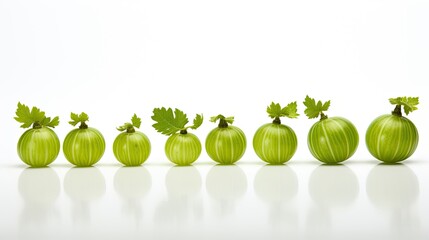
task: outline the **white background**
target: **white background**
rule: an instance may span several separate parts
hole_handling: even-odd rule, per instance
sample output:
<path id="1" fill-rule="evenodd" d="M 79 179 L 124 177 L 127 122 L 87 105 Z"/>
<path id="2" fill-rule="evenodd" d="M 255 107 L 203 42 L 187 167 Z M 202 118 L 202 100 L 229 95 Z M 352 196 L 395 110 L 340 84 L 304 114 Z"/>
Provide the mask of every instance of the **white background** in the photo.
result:
<path id="1" fill-rule="evenodd" d="M 429 197 L 427 149 L 429 143 L 427 83 L 429 76 L 429 2 L 424 0 L 398 1 L 377 0 L 345 1 L 293 1 L 185 0 L 181 1 L 93 0 L 78 1 L 30 0 L 0 0 L 0 148 L 2 155 L 0 159 L 0 237 L 11 239 L 71 237 L 103 237 L 189 238 L 193 239 L 226 237 L 235 238 L 335 238 L 373 236 L 389 239 L 424 239 L 429 237 Z M 106 153 L 95 168 L 74 169 L 61 154 L 49 169 L 27 169 L 16 154 L 16 144 L 23 131 L 13 118 L 18 100 L 30 106 L 38 106 L 50 116 L 60 116 L 61 123 L 55 130 L 61 140 L 73 127 L 67 124 L 71 112 L 87 112 L 90 118 L 89 125 L 97 128 L 105 135 L 107 146 Z M 236 124 L 246 133 L 249 144 L 245 155 L 234 167 L 216 167 L 204 151 L 192 168 L 173 168 L 164 155 L 163 149 L 166 137 L 153 130 L 151 116 L 153 107 L 178 107 L 191 117 L 201 112 L 207 118 L 202 127 L 194 132 L 203 142 L 207 133 L 217 125 L 207 122 L 210 116 L 220 114 L 235 116 Z M 375 117 L 393 110 L 387 99 L 399 96 L 420 96 L 419 110 L 409 115 L 420 131 L 420 144 L 414 155 L 402 165 L 381 167 L 366 149 L 364 139 L 366 128 Z M 355 155 L 342 166 L 325 168 L 311 156 L 306 145 L 307 131 L 315 121 L 306 119 L 302 102 L 307 94 L 319 100 L 332 100 L 328 116 L 344 116 L 355 124 L 360 134 L 360 145 Z M 272 100 L 283 105 L 297 100 L 300 118 L 282 121 L 293 128 L 298 136 L 299 146 L 294 158 L 284 167 L 265 167 L 255 154 L 251 145 L 253 134 L 260 125 L 270 121 L 265 112 L 266 107 Z M 129 120 L 135 112 L 144 120 L 141 129 L 152 141 L 152 154 L 142 168 L 120 168 L 110 148 L 117 133 L 115 127 Z"/>

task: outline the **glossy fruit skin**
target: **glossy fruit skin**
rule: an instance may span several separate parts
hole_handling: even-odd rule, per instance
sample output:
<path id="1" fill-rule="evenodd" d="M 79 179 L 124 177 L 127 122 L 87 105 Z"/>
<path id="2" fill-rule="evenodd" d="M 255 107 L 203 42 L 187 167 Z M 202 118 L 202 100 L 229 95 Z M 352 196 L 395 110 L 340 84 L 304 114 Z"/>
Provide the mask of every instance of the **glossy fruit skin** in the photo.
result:
<path id="1" fill-rule="evenodd" d="M 148 138 L 144 133 L 136 131 L 137 132 L 130 133 L 124 132 L 119 134 L 115 139 L 113 145 L 113 151 L 115 156 L 118 161 L 126 166 L 138 166 L 144 163 L 148 158 L 150 154 L 151 150 L 151 144 Z"/>
<path id="2" fill-rule="evenodd" d="M 293 129 L 283 124 L 268 123 L 261 126 L 256 132 L 253 139 L 253 147 L 255 151 L 259 158 L 266 162 L 270 164 L 282 164 L 290 160 L 296 151 L 297 147 L 297 138 L 295 133 Z"/>
<path id="3" fill-rule="evenodd" d="M 168 138 L 165 147 L 165 152 L 168 159 L 172 162 L 178 165 L 183 166 L 190 165 L 197 160 L 201 153 L 202 149 L 201 143 L 198 137 L 191 133 L 182 134 L 180 133 L 175 133 Z"/>
<path id="4" fill-rule="evenodd" d="M 366 133 L 366 145 L 370 153 L 379 160 L 388 163 L 394 163 L 402 161 L 410 157 L 414 152 L 418 146 L 419 136 L 417 128 L 410 120 L 405 117 L 391 114 L 385 114 L 375 119 L 369 126 Z"/>
<path id="5" fill-rule="evenodd" d="M 206 139 L 205 146 L 207 152 L 211 159 L 221 164 L 233 164 L 239 160 L 244 154 L 246 149 L 247 142 L 246 137 L 244 133 L 240 128 L 230 125 L 224 128 L 218 127 L 212 130 L 208 135 Z"/>
<path id="6" fill-rule="evenodd" d="M 69 162 L 79 167 L 86 167 L 91 166 L 99 161 L 103 155 L 105 151 L 105 141 L 103 136 L 98 130 L 94 128 L 89 127 L 85 129 L 75 129 L 68 133 L 64 140 L 63 147 L 63 151 L 66 158 Z"/>
<path id="7" fill-rule="evenodd" d="M 346 160 L 354 154 L 359 144 L 359 136 L 356 127 L 347 119 L 340 117 L 331 117 L 319 121 L 314 124 L 309 131 L 307 141 L 310 152 L 315 158 L 324 163 L 331 164 L 335 164 Z"/>
<path id="8" fill-rule="evenodd" d="M 55 132 L 51 129 L 47 127 L 42 127 L 37 129 L 30 129 L 24 132 L 20 138 L 17 145 L 17 151 L 20 158 L 23 162 L 32 167 L 44 167 L 52 163 L 57 157 L 59 153 L 60 149 L 60 142 L 58 137 Z"/>

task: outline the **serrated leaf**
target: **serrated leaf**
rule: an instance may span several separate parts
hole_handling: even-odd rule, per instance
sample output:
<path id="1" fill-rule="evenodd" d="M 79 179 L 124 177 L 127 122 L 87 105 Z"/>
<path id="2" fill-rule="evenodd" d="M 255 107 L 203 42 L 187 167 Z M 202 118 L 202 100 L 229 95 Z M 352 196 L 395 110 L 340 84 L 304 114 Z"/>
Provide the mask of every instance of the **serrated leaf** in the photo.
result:
<path id="1" fill-rule="evenodd" d="M 117 131 L 118 130 L 122 132 L 122 131 L 126 131 L 130 133 L 135 132 L 135 129 L 133 128 L 139 128 L 141 124 L 141 119 L 135 114 L 134 114 L 131 119 L 131 123 L 128 122 L 123 124 L 122 126 L 117 127 Z"/>
<path id="2" fill-rule="evenodd" d="M 39 108 L 35 107 L 33 107 L 31 111 L 31 115 L 34 122 L 39 122 L 39 123 L 43 122 L 43 121 L 45 117 L 45 112 L 41 111 Z"/>
<path id="3" fill-rule="evenodd" d="M 70 115 L 70 116 L 72 120 L 73 121 L 69 121 L 69 124 L 74 125 L 72 126 L 76 126 L 79 123 L 84 123 L 89 120 L 89 118 L 87 114 L 83 112 L 82 113 L 78 115 L 78 114 L 72 112 Z"/>
<path id="4" fill-rule="evenodd" d="M 312 119 L 313 118 L 317 118 L 323 111 L 327 111 L 328 110 L 330 105 L 330 101 L 323 103 L 320 101 L 319 101 L 316 103 L 315 99 L 311 98 L 307 95 L 304 102 L 303 103 L 306 107 L 306 109 L 304 111 L 308 118 Z"/>
<path id="5" fill-rule="evenodd" d="M 272 102 L 267 108 L 267 112 L 269 115 L 269 117 L 274 118 L 272 119 L 283 117 L 295 118 L 300 115 L 297 112 L 297 103 L 295 102 L 289 103 L 286 107 L 282 108 L 281 109 L 281 104 Z"/>
<path id="6" fill-rule="evenodd" d="M 305 100 L 303 103 L 306 107 L 306 109 L 304 111 L 308 118 L 316 118 L 318 117 L 320 112 L 318 107 L 314 99 L 309 97 L 310 96 L 306 96 Z"/>
<path id="7" fill-rule="evenodd" d="M 133 126 L 137 128 L 140 128 L 141 124 L 141 118 L 140 118 L 136 116 L 138 115 L 134 114 L 131 120 Z"/>
<path id="8" fill-rule="evenodd" d="M 324 103 L 321 109 L 321 111 L 327 111 L 329 109 L 330 105 L 330 100 L 328 100 L 328 101 Z"/>
<path id="9" fill-rule="evenodd" d="M 270 118 L 274 118 L 281 117 L 283 113 L 282 114 L 282 109 L 279 103 L 276 103 L 272 102 L 267 108 L 267 113 L 268 113 Z"/>
<path id="10" fill-rule="evenodd" d="M 202 125 L 203 121 L 203 115 L 197 114 L 193 121 L 193 125 L 191 126 L 190 127 L 190 128 L 195 130 L 196 129 Z"/>
<path id="11" fill-rule="evenodd" d="M 79 116 L 80 121 L 88 121 L 89 120 L 89 116 L 84 112 L 82 112 Z"/>
<path id="12" fill-rule="evenodd" d="M 297 112 L 297 102 L 291 102 L 285 107 L 281 110 L 282 114 L 282 116 L 285 116 L 291 118 L 296 118 L 300 115 Z"/>
<path id="13" fill-rule="evenodd" d="M 185 129 L 185 126 L 188 122 L 187 116 L 180 110 L 176 108 L 174 112 L 174 114 L 171 108 L 165 109 L 167 108 L 164 107 L 160 108 L 155 108 L 153 111 L 153 116 L 151 117 L 156 123 L 152 125 L 157 131 L 163 134 L 167 135 L 171 135 L 181 130 Z"/>
<path id="14" fill-rule="evenodd" d="M 29 107 L 24 104 L 22 104 L 19 102 L 17 107 L 15 120 L 23 124 L 20 126 L 23 128 L 28 128 L 32 126 L 30 125 L 37 126 L 41 126 L 54 127 L 58 125 L 59 123 L 59 118 L 57 117 L 53 118 L 57 121 L 51 124 L 51 118 L 45 116 L 45 112 L 41 111 L 40 109 L 36 107 L 32 107 L 31 112 Z"/>
<path id="15" fill-rule="evenodd" d="M 44 126 L 45 126 L 49 124 L 51 120 L 48 116 L 47 118 L 45 118 L 39 123 Z"/>
<path id="16" fill-rule="evenodd" d="M 222 116 L 224 115 L 219 114 L 219 115 L 211 117 L 210 120 L 211 122 L 215 123 L 218 121 L 216 120 L 221 120 L 221 119 L 230 124 L 233 124 L 234 120 L 234 117 L 233 116 L 227 117 Z"/>
<path id="17" fill-rule="evenodd" d="M 398 97 L 396 98 L 389 98 L 389 102 L 393 105 L 401 105 L 401 101 L 402 97 Z"/>
<path id="18" fill-rule="evenodd" d="M 55 117 L 46 125 L 53 128 L 59 125 L 59 117 L 57 117 L 59 116 Z"/>
<path id="19" fill-rule="evenodd" d="M 412 112 L 418 109 L 417 106 L 419 103 L 419 97 L 399 97 L 395 98 L 390 98 L 389 101 L 391 104 L 396 105 L 404 106 L 404 110 L 407 116 L 410 112 Z"/>
<path id="20" fill-rule="evenodd" d="M 19 101 L 18 106 L 16 112 L 16 117 L 14 117 L 15 120 L 21 123 L 24 123 L 19 127 L 26 128 L 30 127 L 33 123 L 33 121 L 29 107 L 24 104 L 21 104 Z"/>
<path id="21" fill-rule="evenodd" d="M 72 120 L 73 121 L 68 122 L 71 124 L 73 124 L 70 122 L 77 122 L 73 125 L 76 125 L 78 123 L 79 119 L 78 114 L 72 112 L 70 116 Z"/>

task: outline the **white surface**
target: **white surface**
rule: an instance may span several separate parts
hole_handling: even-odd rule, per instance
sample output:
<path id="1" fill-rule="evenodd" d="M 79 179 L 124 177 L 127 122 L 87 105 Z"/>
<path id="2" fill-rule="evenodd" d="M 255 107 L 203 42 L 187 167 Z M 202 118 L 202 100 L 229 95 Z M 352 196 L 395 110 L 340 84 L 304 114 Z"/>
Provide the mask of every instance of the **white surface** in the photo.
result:
<path id="1" fill-rule="evenodd" d="M 80 1 L 20 0 L 14 1 L 0 1 L 0 143 L 2 156 L 0 160 L 0 239 L 55 239 L 59 236 L 71 239 L 103 236 L 107 238 L 144 238 L 233 239 L 290 238 L 339 239 L 372 236 L 382 239 L 427 239 L 429 235 L 429 199 L 427 147 L 429 143 L 427 86 L 429 58 L 428 1 L 405 1 L 237 1 L 138 1 L 132 0 L 110 1 Z M 177 107 L 192 115 L 203 112 L 206 122 L 195 133 L 202 140 L 215 125 L 207 121 L 210 116 L 221 113 L 236 116 L 235 124 L 243 129 L 250 143 L 255 129 L 269 121 L 264 109 L 272 101 L 283 103 L 298 101 L 301 118 L 282 121 L 296 131 L 299 144 L 296 154 L 286 167 L 262 167 L 250 144 L 243 159 L 234 167 L 215 167 L 204 152 L 193 168 L 173 168 L 164 155 L 163 149 L 166 138 L 152 128 L 151 112 L 154 107 Z M 17 101 L 39 107 L 51 116 L 60 115 L 61 125 L 55 129 L 61 140 L 73 128 L 67 124 L 70 112 L 87 112 L 90 117 L 89 125 L 97 128 L 104 134 L 109 147 L 117 133 L 115 127 L 127 121 L 135 112 L 143 118 L 142 129 L 152 141 L 152 154 L 143 168 L 121 168 L 114 159 L 110 146 L 96 168 L 74 169 L 61 154 L 49 169 L 27 169 L 16 154 L 16 144 L 23 131 L 13 119 Z M 363 141 L 366 128 L 375 117 L 393 110 L 386 99 L 404 95 L 421 97 L 420 109 L 409 116 L 420 131 L 420 144 L 414 155 L 401 166 L 380 166 L 368 152 Z M 356 154 L 342 166 L 323 167 L 309 154 L 306 144 L 307 131 L 316 120 L 305 119 L 302 102 L 306 94 L 321 100 L 332 100 L 328 116 L 343 116 L 352 121 L 359 130 L 361 141 Z M 338 186 L 336 192 L 327 186 Z"/>
<path id="2" fill-rule="evenodd" d="M 150 164 L 137 168 L 125 168 L 117 166 L 102 165 L 92 168 L 71 168 L 67 166 L 55 166 L 43 169 L 26 169 L 22 167 L 2 167 L 0 180 L 2 192 L 1 211 L 1 239 L 85 239 L 103 238 L 112 239 L 254 239 L 360 239 L 376 237 L 380 239 L 427 239 L 429 218 L 427 201 L 429 196 L 427 170 L 429 164 L 415 161 L 406 165 L 383 166 L 372 163 L 352 163 L 341 166 L 320 166 L 313 162 L 300 162 L 296 161 L 285 166 L 268 166 L 242 163 L 235 166 L 215 166 L 201 163 L 191 167 L 174 167 Z"/>

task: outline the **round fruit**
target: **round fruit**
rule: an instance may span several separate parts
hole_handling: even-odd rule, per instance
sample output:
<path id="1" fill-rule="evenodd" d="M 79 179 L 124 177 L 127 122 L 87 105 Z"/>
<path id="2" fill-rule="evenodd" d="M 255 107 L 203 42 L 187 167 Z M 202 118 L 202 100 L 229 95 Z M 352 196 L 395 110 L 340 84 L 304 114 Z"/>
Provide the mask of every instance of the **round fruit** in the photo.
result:
<path id="1" fill-rule="evenodd" d="M 406 114 L 415 110 L 417 110 L 418 98 L 408 97 L 389 98 L 390 103 L 396 105 L 392 113 L 380 116 L 373 121 L 369 126 L 366 133 L 366 145 L 370 153 L 379 160 L 388 163 L 394 163 L 402 161 L 410 157 L 415 151 L 417 147 L 419 139 L 418 131 L 415 125 L 407 118 L 403 116 L 401 110 L 403 105 Z"/>
<path id="2" fill-rule="evenodd" d="M 208 135 L 205 142 L 205 147 L 208 154 L 210 158 L 217 162 L 221 164 L 232 164 L 236 162 L 244 155 L 246 148 L 246 138 L 244 132 L 240 128 L 233 126 L 229 126 L 226 119 L 222 116 L 220 114 L 214 122 L 218 119 L 220 119 L 219 126 L 211 131 Z M 232 124 L 233 118 L 229 118 L 228 122 Z"/>
<path id="3" fill-rule="evenodd" d="M 165 152 L 168 159 L 172 162 L 178 165 L 189 165 L 196 161 L 200 155 L 202 150 L 201 142 L 197 136 L 191 133 L 181 134 L 183 133 L 175 133 L 169 137 L 165 145 Z"/>
<path id="4" fill-rule="evenodd" d="M 54 131 L 47 127 L 43 127 L 38 129 L 30 129 L 25 132 L 20 138 L 18 142 L 17 147 L 18 154 L 22 161 L 27 164 L 33 167 L 43 167 L 48 165 L 54 161 L 57 157 L 59 153 L 60 149 L 60 142 L 58 137 Z"/>
<path id="5" fill-rule="evenodd" d="M 315 158 L 324 163 L 333 164 L 344 161 L 351 157 L 355 152 L 358 146 L 359 140 L 359 136 L 356 128 L 349 120 L 339 117 L 333 117 L 331 118 L 324 119 L 314 124 L 311 128 L 308 135 L 308 146 L 310 151 Z"/>
<path id="6" fill-rule="evenodd" d="M 141 124 L 141 120 L 135 113 L 131 120 L 131 123 L 126 123 L 116 129 L 122 132 L 115 139 L 113 146 L 113 151 L 116 158 L 119 162 L 127 166 L 137 166 L 143 164 L 148 158 L 150 154 L 151 150 L 151 145 L 149 140 L 147 136 L 143 133 L 135 130 L 135 128 L 139 128 Z"/>

